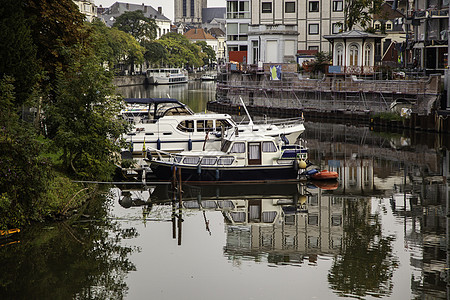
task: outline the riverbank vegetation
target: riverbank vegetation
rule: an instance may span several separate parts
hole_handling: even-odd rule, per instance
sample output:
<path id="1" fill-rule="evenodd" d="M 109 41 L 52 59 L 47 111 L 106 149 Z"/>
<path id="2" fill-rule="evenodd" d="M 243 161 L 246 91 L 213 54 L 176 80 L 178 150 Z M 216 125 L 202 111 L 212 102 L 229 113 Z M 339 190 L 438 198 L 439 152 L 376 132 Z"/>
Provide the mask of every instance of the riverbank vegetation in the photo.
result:
<path id="1" fill-rule="evenodd" d="M 61 216 L 87 199 L 93 190 L 73 180 L 110 180 L 115 168 L 115 154 L 120 149 L 119 136 L 126 131 L 126 124 L 117 118 L 123 103 L 115 93 L 112 83 L 113 73 L 112 67 L 122 58 L 132 56 L 133 49 L 142 54 L 143 49 L 133 37 L 117 29 L 107 29 L 96 23 L 88 25 L 72 0 L 53 1 L 47 0 L 4 0 L 0 9 L 0 128 L 0 229 L 20 227 L 33 222 Z M 128 41 L 128 45 L 122 46 L 122 41 Z"/>

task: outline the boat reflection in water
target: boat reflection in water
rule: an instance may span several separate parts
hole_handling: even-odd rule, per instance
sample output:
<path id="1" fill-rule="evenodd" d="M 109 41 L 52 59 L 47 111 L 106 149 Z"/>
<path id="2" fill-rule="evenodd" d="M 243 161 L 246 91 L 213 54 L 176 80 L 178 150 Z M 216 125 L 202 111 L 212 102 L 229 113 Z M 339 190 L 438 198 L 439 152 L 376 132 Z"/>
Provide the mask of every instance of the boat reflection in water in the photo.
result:
<path id="1" fill-rule="evenodd" d="M 181 199 L 178 191 L 168 184 L 146 187 L 140 190 L 123 189 L 119 202 L 123 207 L 142 206 L 144 218 L 148 216 L 152 208 L 159 207 L 159 215 L 164 210 L 165 220 L 171 219 L 173 226 L 173 237 L 181 244 L 183 213 L 194 210 L 203 212 L 206 230 L 209 230 L 207 216 L 207 211 L 220 211 L 224 218 L 226 237 L 226 243 L 224 251 L 226 257 L 233 260 L 246 259 L 261 260 L 261 257 L 267 257 L 267 262 L 274 263 L 300 263 L 307 257 L 310 262 L 315 262 L 319 253 L 333 254 L 340 248 L 343 233 L 342 224 L 342 202 L 330 200 L 331 190 L 336 189 L 337 182 L 331 183 L 317 182 L 318 185 L 322 184 L 324 188 L 319 188 L 312 183 L 301 182 L 297 183 L 288 182 L 280 184 L 259 184 L 183 185 Z M 164 205 L 166 209 L 160 209 Z"/>

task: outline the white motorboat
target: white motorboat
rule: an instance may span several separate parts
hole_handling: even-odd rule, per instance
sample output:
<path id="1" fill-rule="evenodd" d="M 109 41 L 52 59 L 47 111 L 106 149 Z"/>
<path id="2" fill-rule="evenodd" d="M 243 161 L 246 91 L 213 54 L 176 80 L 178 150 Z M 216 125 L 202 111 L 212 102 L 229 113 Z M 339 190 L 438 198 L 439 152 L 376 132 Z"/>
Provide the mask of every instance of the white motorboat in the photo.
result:
<path id="1" fill-rule="evenodd" d="M 173 84 L 184 83 L 188 82 L 188 76 L 186 71 L 182 69 L 178 68 L 160 68 L 158 69 L 148 69 L 146 73 L 149 84 L 161 85 L 166 84 Z"/>
<path id="2" fill-rule="evenodd" d="M 148 103 L 147 116 L 139 118 L 122 115 L 134 123 L 132 130 L 124 137 L 130 146 L 129 150 L 136 154 L 144 152 L 148 149 L 155 149 L 167 152 L 179 152 L 189 150 L 220 150 L 222 137 L 243 136 L 256 134 L 276 137 L 282 137 L 286 143 L 294 144 L 299 136 L 305 129 L 302 118 L 285 119 L 272 122 L 266 121 L 256 124 L 251 120 L 246 124 L 237 124 L 230 115 L 215 113 L 194 113 L 184 104 L 174 99 L 146 98 L 144 99 L 124 99 L 129 103 L 134 101 L 141 104 Z"/>
<path id="3" fill-rule="evenodd" d="M 301 145 L 286 145 L 282 139 L 254 134 L 234 136 L 223 139 L 221 150 L 185 151 L 175 154 L 162 153 L 158 151 L 149 159 L 151 168 L 156 177 L 163 180 L 169 180 L 176 176 L 181 176 L 181 181 L 261 181 L 294 180 L 298 179 L 300 169 L 307 168 L 307 148 Z"/>

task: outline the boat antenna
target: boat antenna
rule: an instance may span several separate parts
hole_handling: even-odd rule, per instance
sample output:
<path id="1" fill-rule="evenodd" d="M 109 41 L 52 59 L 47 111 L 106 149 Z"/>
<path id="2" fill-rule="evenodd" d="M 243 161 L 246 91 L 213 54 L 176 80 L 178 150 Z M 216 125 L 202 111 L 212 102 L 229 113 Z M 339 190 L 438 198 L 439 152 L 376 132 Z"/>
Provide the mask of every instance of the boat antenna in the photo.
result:
<path id="1" fill-rule="evenodd" d="M 241 102 L 243 107 L 244 107 L 246 113 L 249 119 L 249 125 L 251 125 L 252 127 L 253 123 L 252 119 L 251 117 L 242 98 L 243 97 L 239 96 Z"/>

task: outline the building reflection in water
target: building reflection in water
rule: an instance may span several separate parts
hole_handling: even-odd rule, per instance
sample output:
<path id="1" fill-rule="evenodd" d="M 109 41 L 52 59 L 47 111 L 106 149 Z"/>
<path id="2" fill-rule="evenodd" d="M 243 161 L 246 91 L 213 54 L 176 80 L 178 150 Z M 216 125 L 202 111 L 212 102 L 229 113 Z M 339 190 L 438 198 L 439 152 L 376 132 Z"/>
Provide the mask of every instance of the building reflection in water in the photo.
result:
<path id="1" fill-rule="evenodd" d="M 308 140 L 310 149 L 321 149 L 311 152 L 311 157 L 320 167 L 339 172 L 339 185 L 319 183 L 307 183 L 276 185 L 194 186 L 183 185 L 182 207 L 179 206 L 179 198 L 173 195 L 169 186 L 157 186 L 151 192 L 150 201 L 153 205 L 172 201 L 173 234 L 181 242 L 181 226 L 183 210 L 219 211 L 224 215 L 226 236 L 224 255 L 232 262 L 238 264 L 243 260 L 265 261 L 270 264 L 288 264 L 292 265 L 317 264 L 319 256 L 333 257 L 333 262 L 328 274 L 329 286 L 339 295 L 368 295 L 387 296 L 392 293 L 394 273 L 399 267 L 399 251 L 406 252 L 411 272 L 411 293 L 418 297 L 448 298 L 448 243 L 449 228 L 448 215 L 449 190 L 448 186 L 449 158 L 448 150 L 435 151 L 420 146 L 408 144 L 405 150 L 380 137 L 365 137 L 370 143 L 362 143 L 357 139 L 365 136 L 357 132 L 357 136 L 345 137 L 345 143 L 331 143 L 312 138 Z M 403 228 L 403 235 L 388 234 L 388 223 L 382 220 L 389 213 Z M 403 238 L 404 249 L 394 249 L 394 241 Z M 428 153 L 418 155 L 417 148 Z M 206 230 L 208 225 L 205 217 Z"/>

